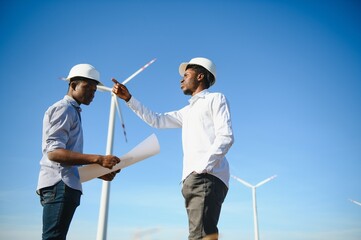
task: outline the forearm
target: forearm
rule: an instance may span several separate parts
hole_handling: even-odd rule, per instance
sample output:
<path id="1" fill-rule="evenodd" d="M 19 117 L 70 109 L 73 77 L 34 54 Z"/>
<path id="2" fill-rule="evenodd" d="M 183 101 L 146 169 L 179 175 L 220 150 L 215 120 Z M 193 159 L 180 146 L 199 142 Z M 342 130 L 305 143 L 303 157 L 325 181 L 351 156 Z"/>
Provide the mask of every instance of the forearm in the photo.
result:
<path id="1" fill-rule="evenodd" d="M 63 164 L 72 165 L 85 165 L 90 164 L 99 163 L 101 155 L 89 154 L 84 154 L 64 149 L 57 149 L 51 152 L 48 152 L 48 156 L 49 160 Z"/>
<path id="2" fill-rule="evenodd" d="M 164 128 L 179 128 L 182 126 L 178 111 L 169 112 L 161 114 L 155 112 L 149 109 L 136 99 L 134 97 L 130 97 L 132 98 L 127 102 L 127 106 L 140 118 L 145 122 L 152 127 L 161 129 Z"/>

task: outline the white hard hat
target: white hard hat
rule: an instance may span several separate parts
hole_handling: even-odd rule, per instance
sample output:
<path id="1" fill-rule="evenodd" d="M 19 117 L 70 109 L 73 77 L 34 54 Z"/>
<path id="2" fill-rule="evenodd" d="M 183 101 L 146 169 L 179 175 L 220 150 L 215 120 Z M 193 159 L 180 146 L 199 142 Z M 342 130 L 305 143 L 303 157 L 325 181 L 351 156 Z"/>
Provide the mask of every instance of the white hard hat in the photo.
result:
<path id="1" fill-rule="evenodd" d="M 181 63 L 179 67 L 179 72 L 181 76 L 184 76 L 184 74 L 188 65 L 191 64 L 199 65 L 203 67 L 213 74 L 214 78 L 214 81 L 211 82 L 210 85 L 213 85 L 216 79 L 216 67 L 214 63 L 210 60 L 206 58 L 201 57 L 197 57 L 190 60 L 189 62 Z"/>
<path id="2" fill-rule="evenodd" d="M 78 77 L 82 77 L 94 80 L 98 82 L 98 85 L 103 85 L 100 81 L 100 75 L 99 73 L 92 65 L 88 64 L 78 64 L 72 67 L 66 80 L 70 81 L 71 78 Z"/>

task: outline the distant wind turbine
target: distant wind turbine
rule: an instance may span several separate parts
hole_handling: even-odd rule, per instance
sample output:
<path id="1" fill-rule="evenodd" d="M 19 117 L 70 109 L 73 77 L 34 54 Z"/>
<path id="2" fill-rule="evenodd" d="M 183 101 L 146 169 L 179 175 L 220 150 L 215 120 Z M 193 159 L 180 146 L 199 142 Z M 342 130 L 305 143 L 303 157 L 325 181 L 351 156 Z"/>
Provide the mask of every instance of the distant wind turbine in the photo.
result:
<path id="1" fill-rule="evenodd" d="M 112 93 L 112 88 L 107 87 L 103 86 L 97 86 L 98 90 L 107 91 L 111 93 L 111 100 L 109 120 L 107 142 L 106 151 L 106 155 L 111 155 L 113 151 L 114 124 L 115 118 L 115 108 L 117 108 L 119 116 L 121 120 L 125 139 L 127 141 L 124 123 L 118 103 L 116 94 Z M 107 234 L 107 228 L 108 210 L 110 190 L 110 181 L 103 181 L 101 198 L 99 214 L 98 225 L 97 240 L 106 240 Z M 124 85 L 141 72 L 155 61 L 157 59 L 153 59 L 148 63 L 138 70 L 125 80 L 123 82 Z"/>
<path id="2" fill-rule="evenodd" d="M 254 223 L 254 238 L 255 240 L 259 240 L 259 236 L 258 223 L 257 214 L 256 195 L 256 188 L 268 182 L 277 177 L 277 175 L 275 175 L 264 180 L 260 182 L 254 186 L 240 178 L 236 177 L 237 176 L 232 175 L 232 177 L 247 187 L 251 188 L 252 190 L 253 207 Z"/>
<path id="3" fill-rule="evenodd" d="M 143 236 L 149 235 L 154 233 L 160 230 L 158 229 L 160 228 L 153 228 L 149 229 L 143 230 L 138 230 L 135 232 L 133 240 L 142 240 L 140 239 L 144 237 Z"/>
<path id="4" fill-rule="evenodd" d="M 356 201 L 351 199 L 349 199 L 350 201 L 360 206 L 361 206 L 361 202 Z"/>

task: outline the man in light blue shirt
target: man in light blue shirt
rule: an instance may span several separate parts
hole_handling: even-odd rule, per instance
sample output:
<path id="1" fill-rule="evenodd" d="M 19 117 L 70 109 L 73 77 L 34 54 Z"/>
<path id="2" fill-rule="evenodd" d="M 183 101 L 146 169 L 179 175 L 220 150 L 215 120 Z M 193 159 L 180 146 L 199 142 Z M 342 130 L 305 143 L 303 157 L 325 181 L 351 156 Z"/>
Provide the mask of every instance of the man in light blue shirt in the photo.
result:
<path id="1" fill-rule="evenodd" d="M 80 104 L 89 105 L 93 100 L 98 84 L 101 84 L 99 72 L 92 66 L 88 64 L 78 64 L 71 69 L 67 78 L 69 82 L 68 94 L 61 100 L 49 107 L 44 116 L 43 123 L 42 150 L 43 154 L 40 164 L 40 170 L 37 189 L 43 209 L 43 227 L 42 240 L 65 240 L 74 212 L 79 205 L 82 192 L 82 188 L 78 170 L 78 166 L 89 164 L 97 164 L 110 169 L 121 161 L 118 157 L 110 155 L 104 156 L 93 154 L 83 154 L 83 136 L 80 113 L 81 111 Z M 115 171 L 99 178 L 107 181 L 111 181 L 119 171 Z"/>
<path id="2" fill-rule="evenodd" d="M 126 101 L 127 105 L 143 120 L 151 126 L 157 128 L 182 128 L 183 164 L 182 182 L 183 181 L 182 193 L 184 197 L 189 221 L 189 240 L 211 239 L 218 239 L 218 230 L 217 226 L 222 204 L 228 191 L 229 181 L 229 166 L 225 156 L 234 141 L 231 120 L 229 105 L 224 95 L 220 93 L 211 93 L 207 89 L 214 84 L 216 79 L 216 67 L 208 58 L 193 58 L 190 62 L 181 64 L 179 70 L 181 77 L 181 88 L 184 94 L 191 96 L 188 105 L 179 110 L 161 114 L 153 112 L 142 104 L 134 97 L 130 93 L 126 87 L 114 80 L 113 92 L 119 97 Z"/>

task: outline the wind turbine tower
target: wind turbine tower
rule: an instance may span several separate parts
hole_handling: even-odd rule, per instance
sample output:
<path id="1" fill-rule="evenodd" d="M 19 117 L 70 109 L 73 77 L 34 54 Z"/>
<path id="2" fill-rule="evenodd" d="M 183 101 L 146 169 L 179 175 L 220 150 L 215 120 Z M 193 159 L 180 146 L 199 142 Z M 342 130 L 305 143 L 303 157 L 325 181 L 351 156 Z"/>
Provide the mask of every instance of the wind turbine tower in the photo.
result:
<path id="1" fill-rule="evenodd" d="M 258 220 L 257 215 L 256 192 L 256 188 L 257 188 L 272 180 L 278 176 L 276 175 L 275 175 L 264 180 L 255 185 L 254 186 L 242 179 L 233 175 L 232 176 L 232 177 L 247 187 L 251 188 L 252 190 L 253 209 L 254 223 L 254 238 L 255 240 L 259 240 Z"/>
<path id="2" fill-rule="evenodd" d="M 109 204 L 110 186 L 110 182 L 106 181 L 103 181 L 102 188 L 101 198 L 100 203 L 99 218 L 98 223 L 97 240 L 106 240 L 107 236 L 107 228 L 108 212 Z M 115 116 L 115 112 L 117 108 L 120 119 L 121 118 L 124 135 L 126 136 L 124 124 L 118 103 L 116 95 L 112 92 L 112 88 L 104 86 L 98 86 L 97 88 L 102 91 L 106 91 L 111 93 L 111 98 L 109 118 L 108 131 L 106 150 L 106 155 L 111 155 L 113 151 L 114 128 Z M 122 82 L 122 84 L 126 84 L 128 82 L 150 65 L 157 59 L 154 59 L 145 65 Z"/>

